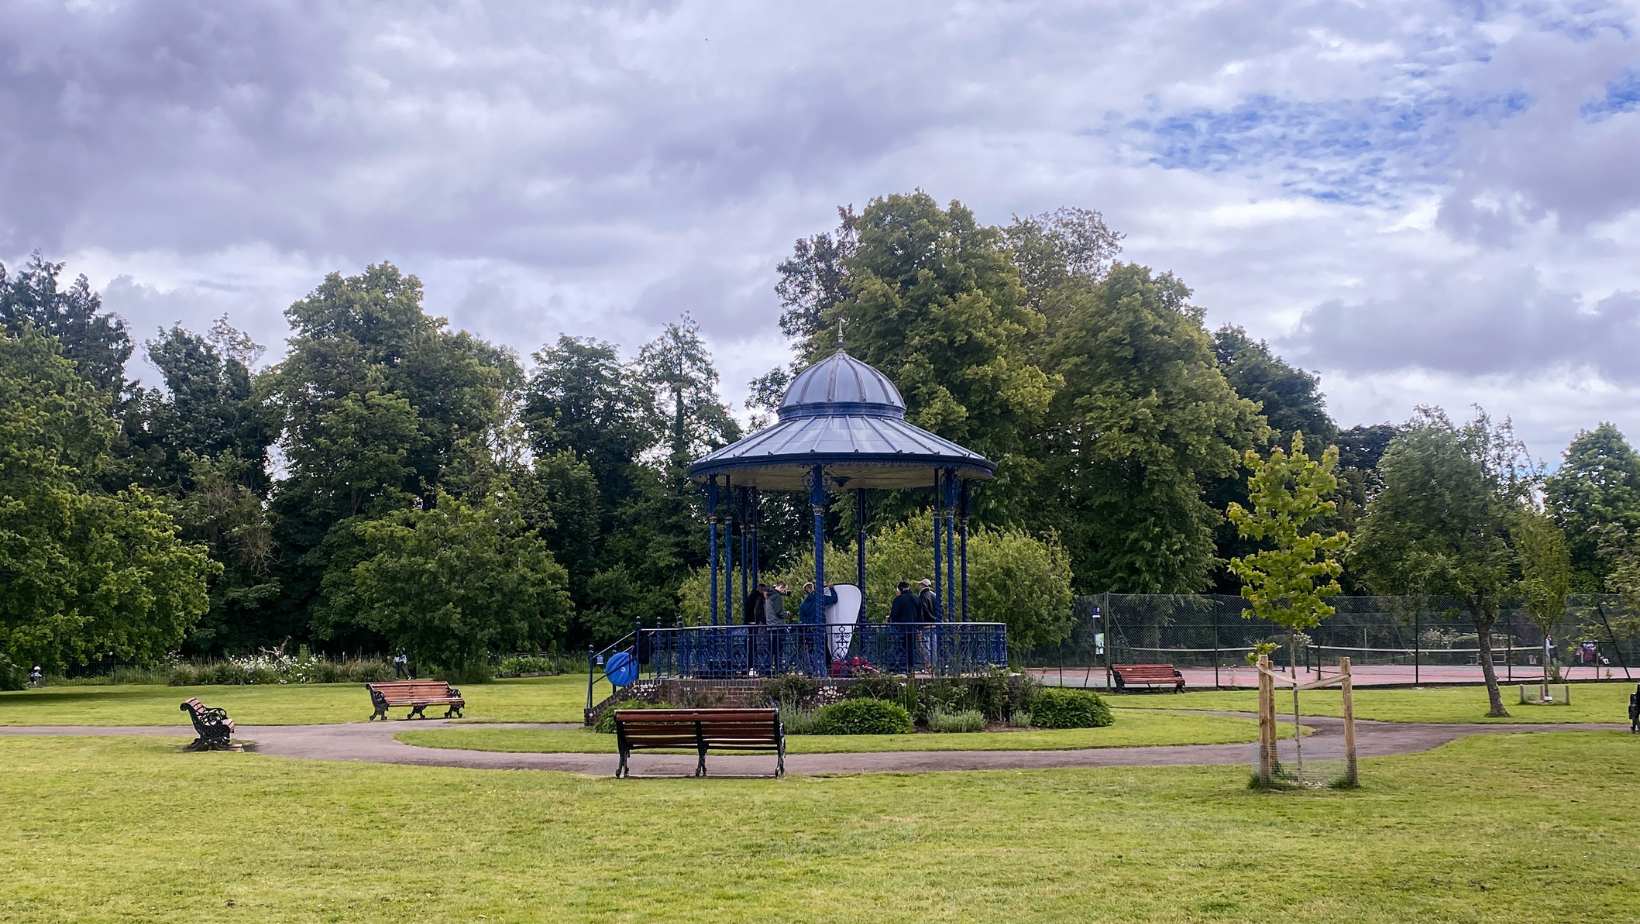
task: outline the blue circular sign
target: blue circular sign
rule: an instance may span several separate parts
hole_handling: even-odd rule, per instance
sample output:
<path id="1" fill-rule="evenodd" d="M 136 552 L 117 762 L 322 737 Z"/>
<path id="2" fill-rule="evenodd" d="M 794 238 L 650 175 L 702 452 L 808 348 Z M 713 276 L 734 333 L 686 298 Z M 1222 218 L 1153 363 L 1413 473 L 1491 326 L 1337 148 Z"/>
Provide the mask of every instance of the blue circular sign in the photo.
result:
<path id="1" fill-rule="evenodd" d="M 605 675 L 612 685 L 618 687 L 628 686 L 634 683 L 638 676 L 639 664 L 629 651 L 620 651 L 610 656 L 605 666 Z"/>

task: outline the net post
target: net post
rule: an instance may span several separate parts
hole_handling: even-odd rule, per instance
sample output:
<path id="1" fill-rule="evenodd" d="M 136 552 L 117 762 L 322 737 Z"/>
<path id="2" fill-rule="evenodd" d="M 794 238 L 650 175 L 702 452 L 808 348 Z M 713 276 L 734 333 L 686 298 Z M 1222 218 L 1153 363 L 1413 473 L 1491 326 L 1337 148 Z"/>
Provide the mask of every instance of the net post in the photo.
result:
<path id="1" fill-rule="evenodd" d="M 1213 634 L 1215 689 L 1222 689 L 1220 681 L 1220 647 L 1219 624 L 1219 607 L 1216 603 L 1213 608 L 1212 626 Z"/>
<path id="2" fill-rule="evenodd" d="M 1421 684 L 1421 627 L 1422 601 L 1418 601 L 1415 611 L 1414 642 L 1414 683 L 1416 687 Z"/>
<path id="3" fill-rule="evenodd" d="M 1353 706 L 1353 687 L 1351 673 L 1351 662 L 1349 657 L 1341 657 L 1339 664 L 1342 694 L 1342 710 L 1344 722 L 1344 736 L 1346 763 L 1345 783 L 1352 788 L 1358 785 L 1358 774 Z"/>

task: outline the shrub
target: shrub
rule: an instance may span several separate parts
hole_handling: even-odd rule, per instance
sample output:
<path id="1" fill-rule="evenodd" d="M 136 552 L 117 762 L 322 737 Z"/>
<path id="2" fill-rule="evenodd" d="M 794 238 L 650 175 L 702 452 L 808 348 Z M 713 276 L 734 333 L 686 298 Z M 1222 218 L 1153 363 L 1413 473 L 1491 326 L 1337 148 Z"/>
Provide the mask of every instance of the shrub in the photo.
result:
<path id="1" fill-rule="evenodd" d="M 969 680 L 940 678 L 916 684 L 915 716 L 920 721 L 926 722 L 935 711 L 958 712 L 971 708 L 972 696 L 972 687 Z"/>
<path id="2" fill-rule="evenodd" d="M 939 733 L 966 733 L 983 731 L 986 726 L 986 717 L 981 711 L 972 709 L 950 712 L 940 709 L 935 709 L 928 715 L 927 726 L 929 731 Z"/>
<path id="3" fill-rule="evenodd" d="M 762 686 L 762 691 L 771 703 L 786 707 L 806 707 L 813 704 L 820 692 L 820 683 L 813 678 L 794 673 L 784 675 L 765 681 Z"/>
<path id="4" fill-rule="evenodd" d="M 615 733 L 615 714 L 617 710 L 659 709 L 676 708 L 673 704 L 639 699 L 630 699 L 616 702 L 605 709 L 593 727 L 596 732 L 611 734 Z"/>
<path id="5" fill-rule="evenodd" d="M 906 686 L 898 679 L 889 675 L 878 674 L 858 677 L 846 688 L 845 697 L 849 699 L 857 699 L 861 698 L 876 699 L 892 702 L 903 702 Z"/>
<path id="6" fill-rule="evenodd" d="M 1099 696 L 1091 692 L 1073 689 L 1050 688 L 1041 690 L 1037 696 L 1031 712 L 1033 725 L 1040 728 L 1088 728 L 1110 726 L 1114 720 L 1109 708 Z"/>
<path id="7" fill-rule="evenodd" d="M 1027 728 L 1032 726 L 1033 716 L 1029 711 L 1017 710 L 1009 715 L 1006 723 L 1008 727 L 1015 728 Z"/>
<path id="8" fill-rule="evenodd" d="M 783 729 L 787 735 L 802 735 L 813 734 L 816 721 L 816 711 L 794 707 L 784 706 L 779 709 Z"/>
<path id="9" fill-rule="evenodd" d="M 360 683 L 395 679 L 394 671 L 387 661 L 379 659 L 331 660 L 311 655 L 291 657 L 280 654 L 261 654 L 245 657 L 203 662 L 178 662 L 168 669 L 164 681 L 174 686 L 333 683 Z M 109 677 L 109 682 L 153 682 L 154 674 L 140 669 L 118 669 Z"/>
<path id="10" fill-rule="evenodd" d="M 0 690 L 20 690 L 25 688 L 27 677 L 26 670 L 16 665 L 3 654 L 0 654 Z"/>
<path id="11" fill-rule="evenodd" d="M 860 698 L 849 699 L 823 707 L 815 714 L 813 734 L 853 735 L 858 734 L 899 734 L 913 732 L 912 715 L 901 705 L 880 700 Z"/>
<path id="12" fill-rule="evenodd" d="M 500 677 L 518 677 L 562 674 L 566 672 L 566 659 L 561 657 L 537 655 L 515 655 L 501 659 L 495 674 Z M 585 669 L 584 659 L 575 662 L 573 669 L 579 671 Z"/>

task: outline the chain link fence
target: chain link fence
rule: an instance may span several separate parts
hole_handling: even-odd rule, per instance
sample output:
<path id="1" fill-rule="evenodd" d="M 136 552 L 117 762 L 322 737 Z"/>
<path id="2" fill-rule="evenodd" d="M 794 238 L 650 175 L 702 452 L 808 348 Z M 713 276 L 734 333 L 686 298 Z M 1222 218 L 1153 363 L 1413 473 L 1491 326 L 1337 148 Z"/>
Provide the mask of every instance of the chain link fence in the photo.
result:
<path id="1" fill-rule="evenodd" d="M 1317 671 L 1347 656 L 1365 683 L 1403 684 L 1480 682 L 1483 653 L 1471 619 L 1458 600 L 1425 597 L 1359 596 L 1329 598 L 1337 613 L 1294 640 L 1284 628 L 1250 616 L 1249 604 L 1239 596 L 1104 594 L 1074 598 L 1074 631 L 1060 644 L 1026 652 L 1024 664 L 1048 682 L 1076 686 L 1108 686 L 1108 667 L 1127 664 L 1170 664 L 1183 672 L 1190 687 L 1243 686 L 1252 679 L 1247 660 L 1255 645 L 1273 643 L 1272 661 L 1286 671 Z M 1547 657 L 1544 633 L 1520 606 L 1506 606 L 1492 629 L 1491 661 L 1501 682 L 1541 679 L 1546 662 L 1552 675 L 1572 680 L 1640 677 L 1640 614 L 1631 611 L 1615 596 L 1580 595 L 1570 599 L 1564 616 L 1549 628 Z"/>

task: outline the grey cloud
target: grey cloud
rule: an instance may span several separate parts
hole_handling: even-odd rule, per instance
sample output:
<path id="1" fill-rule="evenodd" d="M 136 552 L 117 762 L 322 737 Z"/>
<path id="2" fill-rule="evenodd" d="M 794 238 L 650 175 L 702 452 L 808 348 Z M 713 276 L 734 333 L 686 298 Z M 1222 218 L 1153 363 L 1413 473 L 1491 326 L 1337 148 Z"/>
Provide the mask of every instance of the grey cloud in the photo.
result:
<path id="1" fill-rule="evenodd" d="M 1460 238 L 1493 247 L 1505 246 L 1521 228 L 1551 217 L 1561 229 L 1575 232 L 1640 208 L 1640 184 L 1635 181 L 1640 157 L 1640 108 L 1592 117 L 1586 107 L 1604 101 L 1611 83 L 1631 73 L 1638 57 L 1631 29 L 1612 26 L 1577 35 L 1554 32 L 1526 32 L 1506 42 L 1472 79 L 1479 87 L 1526 89 L 1531 101 L 1523 113 L 1492 125 L 1471 126 L 1457 161 L 1458 171 L 1453 187 L 1443 196 L 1439 216 L 1440 227 Z"/>
<path id="2" fill-rule="evenodd" d="M 1546 288 L 1534 271 L 1475 268 L 1411 274 L 1386 291 L 1357 301 L 1330 300 L 1307 311 L 1293 334 L 1282 341 L 1280 347 L 1305 364 L 1349 372 L 1373 372 L 1416 369 L 1476 376 L 1499 375 L 1526 376 L 1571 370 L 1582 371 L 1618 384 L 1640 385 L 1640 368 L 1633 360 L 1640 352 L 1640 291 L 1617 291 L 1589 304 L 1576 292 Z"/>
<path id="3" fill-rule="evenodd" d="M 349 273 L 388 258 L 425 279 L 429 310 L 525 354 L 561 332 L 607 337 L 631 351 L 681 309 L 692 309 L 713 341 L 738 354 L 724 367 L 726 389 L 775 363 L 774 267 L 796 238 L 833 225 L 833 206 L 915 186 L 972 204 L 986 222 L 1066 204 L 1094 206 L 1132 236 L 1130 255 L 1182 273 L 1214 315 L 1276 337 L 1303 305 L 1314 305 L 1295 341 L 1311 365 L 1394 363 L 1401 348 L 1331 339 L 1331 323 L 1392 341 L 1397 331 L 1353 315 L 1417 302 L 1457 330 L 1490 330 L 1469 303 L 1511 311 L 1505 283 L 1443 283 L 1455 260 L 1445 235 L 1419 228 L 1417 247 L 1386 239 L 1387 207 L 1322 209 L 1278 222 L 1228 223 L 1203 211 L 1269 203 L 1287 196 L 1285 166 L 1265 160 L 1212 175 L 1151 167 L 1122 126 L 1195 108 L 1234 111 L 1241 100 L 1270 96 L 1324 114 L 1331 102 L 1528 93 L 1534 106 L 1515 118 L 1473 128 L 1415 196 L 1447 196 L 1439 219 L 1451 235 L 1508 253 L 1515 266 L 1573 253 L 1586 282 L 1537 284 L 1530 311 L 1568 321 L 1573 336 L 1546 349 L 1564 362 L 1592 350 L 1600 369 L 1622 370 L 1599 349 L 1624 341 L 1618 302 L 1597 308 L 1609 292 L 1640 288 L 1627 256 L 1580 229 L 1631 207 L 1635 185 L 1614 171 L 1633 113 L 1594 124 L 1576 119 L 1577 106 L 1635 46 L 1574 10 L 1490 7 L 1481 12 L 1416 2 L 1355 5 L 1237 0 L 1206 4 L 1020 2 L 1006 4 L 669 2 L 604 4 L 288 2 L 203 6 L 161 0 L 83 4 L 13 0 L 0 30 L 0 232 L 0 256 L 93 254 L 105 281 L 127 274 L 106 296 L 142 336 L 176 318 L 198 328 L 225 309 L 279 353 L 283 308 L 331 269 Z M 1443 368 L 1496 368 L 1452 337 L 1447 358 L 1429 342 L 1410 345 L 1419 362 Z M 1549 214 L 1564 226 L 1547 246 L 1520 229 Z M 1496 49 L 1485 20 L 1519 19 L 1518 34 Z M 1506 343 L 1499 357 L 1543 365 Z"/>

